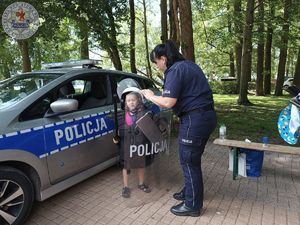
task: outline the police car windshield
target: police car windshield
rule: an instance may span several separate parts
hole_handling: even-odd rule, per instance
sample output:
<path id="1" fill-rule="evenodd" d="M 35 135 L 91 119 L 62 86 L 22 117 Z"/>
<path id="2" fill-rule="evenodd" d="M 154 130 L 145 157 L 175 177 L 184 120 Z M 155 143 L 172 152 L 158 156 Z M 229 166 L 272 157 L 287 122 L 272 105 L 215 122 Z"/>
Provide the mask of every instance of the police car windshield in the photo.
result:
<path id="1" fill-rule="evenodd" d="M 36 91 L 44 86 L 48 83 L 57 78 L 59 74 L 26 74 L 22 75 L 18 75 L 12 78 L 5 80 L 0 83 L 0 109 L 7 107 L 20 101 L 30 94 Z"/>

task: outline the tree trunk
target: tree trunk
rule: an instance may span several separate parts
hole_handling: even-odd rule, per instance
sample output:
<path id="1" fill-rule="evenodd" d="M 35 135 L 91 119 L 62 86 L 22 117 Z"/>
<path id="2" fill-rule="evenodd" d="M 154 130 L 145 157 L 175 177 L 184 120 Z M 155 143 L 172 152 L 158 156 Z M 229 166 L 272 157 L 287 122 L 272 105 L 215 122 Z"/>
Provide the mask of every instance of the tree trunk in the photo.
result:
<path id="1" fill-rule="evenodd" d="M 42 50 L 40 45 L 37 42 L 33 44 L 35 44 L 34 56 L 32 64 L 33 64 L 33 68 L 36 70 L 40 70 L 42 67 Z"/>
<path id="2" fill-rule="evenodd" d="M 144 19 L 144 35 L 145 41 L 146 55 L 147 69 L 147 73 L 150 78 L 152 78 L 152 73 L 149 57 L 149 53 L 148 40 L 147 23 L 146 5 L 146 4 L 145 0 L 143 0 Z"/>
<path id="3" fill-rule="evenodd" d="M 233 50 L 230 50 L 229 56 L 230 62 L 230 71 L 229 76 L 231 77 L 235 77 L 235 70 L 234 59 L 234 55 Z"/>
<path id="4" fill-rule="evenodd" d="M 263 69 L 264 59 L 264 0 L 258 0 L 258 5 L 259 3 L 258 10 L 258 33 L 258 37 L 257 56 L 257 69 L 256 88 L 256 95 L 259 96 L 263 96 L 264 94 L 263 83 L 264 67 Z"/>
<path id="5" fill-rule="evenodd" d="M 180 45 L 180 29 L 178 15 L 179 7 L 178 0 L 171 0 L 169 1 L 170 7 L 169 15 L 170 27 L 170 39 L 174 41 L 175 42 L 178 49 L 179 49 Z"/>
<path id="6" fill-rule="evenodd" d="M 182 52 L 185 58 L 191 60 L 191 61 L 195 61 L 194 48 L 193 36 L 192 17 L 191 4 L 191 0 L 179 0 L 180 23 L 181 37 L 181 46 Z"/>
<path id="7" fill-rule="evenodd" d="M 248 91 L 248 85 L 249 77 L 251 77 L 252 49 L 252 34 L 254 11 L 254 0 L 247 0 L 247 9 L 246 18 L 243 36 L 243 50 L 242 61 L 241 76 L 240 91 L 239 95 L 238 104 L 243 105 L 247 105 L 251 104 L 247 97 Z"/>
<path id="8" fill-rule="evenodd" d="M 272 4 L 272 0 L 269 0 L 269 6 L 270 4 L 269 13 L 269 17 L 267 25 L 266 45 L 265 48 L 265 59 L 264 78 L 264 92 L 266 95 L 271 94 L 271 68 L 272 56 L 271 52 L 272 48 L 272 40 L 273 30 L 272 21 L 274 17 L 275 12 L 275 8 L 273 2 Z"/>
<path id="9" fill-rule="evenodd" d="M 19 40 L 18 43 L 21 53 L 22 58 L 23 72 L 30 72 L 31 70 L 31 63 L 29 55 L 29 53 L 28 40 Z"/>
<path id="10" fill-rule="evenodd" d="M 291 0 L 285 0 L 284 3 L 284 23 L 282 27 L 281 45 L 280 49 L 279 62 L 278 69 L 276 85 L 275 90 L 274 96 L 281 96 L 282 94 L 282 88 L 284 81 L 285 70 L 286 66 L 287 54 L 288 43 L 289 33 L 289 25 L 290 27 L 289 18 L 289 13 L 291 4 Z"/>
<path id="11" fill-rule="evenodd" d="M 169 20 L 169 28 L 170 26 L 169 33 L 170 39 L 174 41 L 175 43 L 175 35 L 176 37 L 175 32 L 176 32 L 175 29 L 175 24 L 174 20 L 175 18 L 173 10 L 173 0 L 169 0 L 169 8 L 168 12 Z"/>
<path id="12" fill-rule="evenodd" d="M 285 73 L 286 77 L 291 77 L 294 73 L 293 63 L 294 61 L 294 52 L 291 48 L 290 51 L 287 52 L 287 58 L 286 67 L 286 71 Z"/>
<path id="13" fill-rule="evenodd" d="M 107 52 L 108 52 L 111 59 L 116 70 L 118 70 L 122 71 L 122 64 L 120 58 L 118 49 L 114 46 L 110 47 L 108 50 L 107 48 Z"/>
<path id="14" fill-rule="evenodd" d="M 81 21 L 79 21 L 80 36 L 80 41 L 81 39 L 80 46 L 80 55 L 81 59 L 89 59 L 89 54 L 88 37 L 88 33 L 89 35 L 88 29 L 89 31 L 87 24 L 85 22 Z"/>
<path id="15" fill-rule="evenodd" d="M 168 35 L 167 18 L 168 20 L 167 15 L 167 0 L 161 0 L 160 6 L 161 10 L 161 37 L 162 43 L 165 43 L 168 39 Z"/>
<path id="16" fill-rule="evenodd" d="M 119 56 L 119 52 L 118 49 L 114 48 L 115 47 L 111 47 L 107 49 L 105 49 L 108 53 L 116 70 L 118 70 L 122 71 L 122 64 Z"/>
<path id="17" fill-rule="evenodd" d="M 230 49 L 229 56 L 230 65 L 229 66 L 229 72 L 230 70 L 229 75 L 231 77 L 235 77 L 235 71 L 234 60 L 234 56 L 233 49 Z M 230 19 L 228 17 L 228 31 L 230 34 L 231 36 L 232 34 L 232 24 Z M 230 9 L 230 7 L 228 4 L 227 6 L 227 10 L 229 13 Z"/>
<path id="18" fill-rule="evenodd" d="M 106 7 L 109 20 L 110 28 L 111 28 L 109 33 L 108 35 L 108 39 L 106 40 L 110 40 L 111 44 L 110 44 L 108 52 L 110 56 L 116 70 L 118 70 L 122 71 L 122 65 L 119 53 L 118 46 L 116 30 L 114 18 L 112 10 L 112 8 L 109 4 L 109 2 L 105 2 L 107 3 L 107 7 Z"/>
<path id="19" fill-rule="evenodd" d="M 298 51 L 298 55 L 297 62 L 295 68 L 295 72 L 294 77 L 293 84 L 299 87 L 300 87 L 300 47 Z"/>
<path id="20" fill-rule="evenodd" d="M 131 72 L 133 73 L 137 73 L 136 65 L 135 48 L 135 9 L 134 0 L 129 0 L 130 10 L 130 64 Z"/>
<path id="21" fill-rule="evenodd" d="M 234 47 L 235 49 L 236 68 L 237 86 L 239 90 L 240 85 L 241 73 L 241 69 L 242 53 L 243 37 L 242 39 L 243 32 L 242 25 L 241 20 L 242 22 L 241 14 L 242 16 L 241 7 L 241 0 L 235 0 L 234 3 L 234 29 L 235 35 L 237 38 L 237 42 Z"/>

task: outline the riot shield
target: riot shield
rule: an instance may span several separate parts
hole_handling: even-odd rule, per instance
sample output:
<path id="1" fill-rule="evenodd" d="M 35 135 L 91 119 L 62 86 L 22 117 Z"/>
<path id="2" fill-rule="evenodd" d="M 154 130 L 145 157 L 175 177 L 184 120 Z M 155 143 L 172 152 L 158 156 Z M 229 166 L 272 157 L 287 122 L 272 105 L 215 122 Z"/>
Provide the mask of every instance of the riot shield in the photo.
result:
<path id="1" fill-rule="evenodd" d="M 122 84 L 122 80 L 118 86 L 118 95 L 124 104 L 123 113 L 119 115 L 118 120 L 120 141 L 119 145 L 120 151 L 120 163 L 122 170 L 121 174 L 124 186 L 129 187 L 129 194 L 120 190 L 120 194 L 122 195 L 127 206 L 132 207 L 145 204 L 149 202 L 157 200 L 167 193 L 172 187 L 172 183 L 176 177 L 182 177 L 176 175 L 180 170 L 179 164 L 173 162 L 172 158 L 178 159 L 177 154 L 177 148 L 171 147 L 171 130 L 173 114 L 171 110 L 162 110 L 157 106 L 150 102 L 145 101 L 138 86 L 128 79 L 125 79 L 126 84 Z M 134 84 L 136 87 L 128 87 L 128 84 Z M 144 184 L 143 186 L 138 184 Z"/>

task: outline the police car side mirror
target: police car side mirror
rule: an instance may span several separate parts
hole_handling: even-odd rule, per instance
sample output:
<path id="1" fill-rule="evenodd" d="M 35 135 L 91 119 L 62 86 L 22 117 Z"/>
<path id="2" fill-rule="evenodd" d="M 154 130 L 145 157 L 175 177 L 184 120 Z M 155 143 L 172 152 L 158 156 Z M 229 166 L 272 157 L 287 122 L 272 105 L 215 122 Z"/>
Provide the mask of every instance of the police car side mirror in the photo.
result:
<path id="1" fill-rule="evenodd" d="M 78 109 L 78 101 L 75 99 L 60 99 L 50 104 L 50 107 L 54 115 L 55 115 L 67 112 L 74 111 Z"/>

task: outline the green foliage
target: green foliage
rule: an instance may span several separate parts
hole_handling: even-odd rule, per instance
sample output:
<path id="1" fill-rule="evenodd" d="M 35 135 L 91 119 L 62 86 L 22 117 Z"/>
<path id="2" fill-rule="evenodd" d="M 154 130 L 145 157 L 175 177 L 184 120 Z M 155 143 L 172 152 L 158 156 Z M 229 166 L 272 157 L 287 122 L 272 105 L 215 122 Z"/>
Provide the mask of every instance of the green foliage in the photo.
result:
<path id="1" fill-rule="evenodd" d="M 235 24 L 240 24 L 244 27 L 244 13 L 239 13 L 238 15 L 234 15 L 233 8 L 234 1 L 222 0 L 218 1 L 200 0 L 193 0 L 193 15 L 194 37 L 196 62 L 200 63 L 203 69 L 208 75 L 215 74 L 220 78 L 229 75 L 229 53 L 234 47 L 241 35 L 235 32 Z M 282 25 L 287 22 L 283 18 L 283 1 L 277 0 L 264 0 L 265 14 L 264 18 L 265 24 L 265 30 L 267 27 L 267 23 L 270 22 L 273 28 L 272 68 L 271 74 L 272 78 L 276 78 L 277 72 L 278 59 L 279 49 L 282 43 L 281 39 L 282 29 Z M 292 74 L 295 66 L 300 37 L 299 38 L 300 30 L 299 24 L 300 16 L 300 6 L 299 1 L 292 1 L 290 24 L 289 43 L 289 59 L 287 67 L 287 73 Z M 253 28 L 253 38 L 252 71 L 256 71 L 257 56 L 256 51 L 259 33 L 257 32 L 257 28 L 259 21 L 256 7 Z M 241 1 L 242 5 L 241 12 L 245 12 L 246 1 Z M 275 15 L 271 15 L 270 13 L 272 6 L 275 10 Z M 229 22 L 231 25 L 231 33 L 228 26 Z M 253 78 L 257 75 L 254 73 Z"/>
<path id="2" fill-rule="evenodd" d="M 3 36 L 3 38 L 0 42 L 0 80 L 3 79 L 10 77 L 11 74 L 15 74 L 16 72 L 22 68 L 22 64 L 20 57 L 18 57 L 20 53 L 19 54 L 18 48 L 16 42 L 15 44 L 11 43 L 10 39 L 4 38 L 7 36 Z"/>
<path id="3" fill-rule="evenodd" d="M 135 36 L 136 42 L 135 48 L 136 56 L 136 65 L 138 70 L 146 74 L 147 63 L 146 58 L 147 57 L 145 49 L 145 41 L 143 23 L 144 25 L 143 10 L 142 5 L 138 2 L 135 6 L 136 27 L 135 31 L 136 38 Z M 151 0 L 146 0 L 147 16 L 148 39 L 149 51 L 151 51 L 157 44 L 161 43 L 160 36 L 160 26 L 152 19 L 160 15 L 159 12 L 153 12 L 155 2 L 154 4 Z M 120 34 L 118 37 L 118 43 L 129 43 L 129 24 L 123 23 Z M 126 53 L 122 52 L 121 56 L 123 65 L 123 70 L 130 72 L 129 45 L 125 46 L 128 48 Z M 156 80 L 157 77 L 156 74 L 160 74 L 155 65 L 152 64 L 152 68 L 153 76 Z"/>
<path id="4" fill-rule="evenodd" d="M 53 62 L 57 62 L 66 61 L 72 59 L 79 59 L 80 57 L 79 51 L 80 41 L 75 34 L 75 30 L 76 30 L 74 22 L 66 18 L 60 22 L 59 30 L 54 34 L 53 40 L 48 40 L 42 37 L 35 42 L 33 46 L 32 52 L 37 54 L 32 56 L 35 59 L 39 56 L 37 55 L 40 51 L 40 61 L 48 63 Z M 38 68 L 39 65 L 35 65 L 35 68 Z"/>
<path id="5" fill-rule="evenodd" d="M 80 32 L 79 25 L 87 27 L 89 31 L 89 46 L 105 57 L 101 57 L 108 67 L 113 67 L 107 52 L 113 46 L 119 49 L 124 71 L 130 71 L 129 56 L 129 12 L 127 0 L 50 0 L 44 1 L 28 0 L 37 10 L 41 19 L 41 25 L 35 35 L 29 39 L 30 55 L 33 69 L 40 69 L 42 62 L 63 61 L 80 57 Z M 207 75 L 217 74 L 218 79 L 229 75 L 229 54 L 241 36 L 235 32 L 235 24 L 244 25 L 244 16 L 246 1 L 242 1 L 242 13 L 235 15 L 233 9 L 234 1 L 222 0 L 217 1 L 203 0 L 192 0 L 194 39 L 196 63 L 200 64 Z M 278 53 L 281 43 L 282 25 L 286 22 L 290 22 L 289 44 L 287 68 L 287 73 L 293 74 L 296 60 L 300 37 L 299 23 L 300 19 L 300 13 L 298 1 L 292 1 L 290 21 L 283 21 L 283 0 L 264 0 L 265 12 L 264 20 L 266 29 L 268 22 L 271 22 L 274 32 L 273 37 L 272 60 L 272 78 L 276 78 L 278 59 Z M 7 76 L 20 70 L 22 61 L 17 43 L 5 34 L 0 26 L 0 74 Z M 149 51 L 157 44 L 160 43 L 160 13 L 158 0 L 146 0 L 147 10 L 147 21 Z M 135 1 L 136 7 L 136 60 L 137 68 L 141 71 L 146 72 L 146 62 L 145 43 L 143 31 L 143 12 L 140 1 Z M 258 37 L 257 28 L 257 8 L 255 16 L 253 39 L 252 71 L 256 71 L 256 61 L 257 56 L 256 49 Z M 233 85 L 226 83 L 224 87 L 219 84 L 212 84 L 218 92 L 225 92 L 233 93 Z M 2 0 L 0 6 L 1 15 L 7 6 L 16 1 L 10 0 Z M 163 75 L 152 67 L 153 74 Z M 273 6 L 276 14 L 271 16 L 270 11 Z M 231 24 L 231 33 L 228 25 Z M 114 42 L 114 36 L 118 38 Z"/>
<path id="6" fill-rule="evenodd" d="M 73 18 L 80 18 L 85 20 L 87 25 L 90 29 L 93 36 L 95 40 L 97 40 L 102 48 L 107 49 L 112 45 L 116 45 L 113 41 L 114 32 L 116 31 L 117 36 L 120 32 L 120 28 L 122 27 L 122 23 L 128 21 L 128 6 L 126 0 L 113 0 L 109 1 L 103 0 L 89 0 L 88 2 L 84 0 L 70 0 L 66 1 L 60 1 L 65 4 L 65 7 L 69 15 Z M 118 46 L 122 48 L 122 43 L 118 43 Z"/>
<path id="7" fill-rule="evenodd" d="M 212 90 L 214 94 L 236 94 L 238 93 L 237 82 L 235 81 L 210 81 L 209 83 Z"/>
<path id="8" fill-rule="evenodd" d="M 228 31 L 228 24 L 231 19 L 231 11 L 227 9 L 229 3 L 225 0 L 217 1 L 205 1 L 195 0 L 193 7 L 193 15 L 194 37 L 195 47 L 196 62 L 200 63 L 204 71 L 209 75 L 213 74 L 217 74 L 218 78 L 228 76 L 229 72 L 229 54 L 233 47 L 236 40 L 236 38 L 233 33 Z"/>

